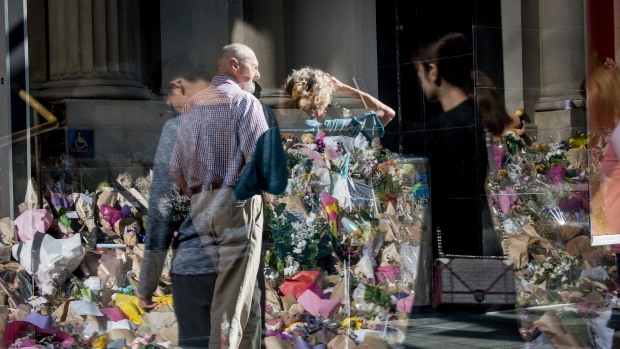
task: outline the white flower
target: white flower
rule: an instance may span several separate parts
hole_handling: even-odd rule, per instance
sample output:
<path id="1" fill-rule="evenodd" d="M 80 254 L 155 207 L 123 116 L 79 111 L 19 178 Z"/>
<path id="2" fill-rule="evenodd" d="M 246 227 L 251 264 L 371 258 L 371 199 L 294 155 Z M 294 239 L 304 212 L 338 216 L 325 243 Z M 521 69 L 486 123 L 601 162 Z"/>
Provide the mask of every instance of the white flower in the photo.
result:
<path id="1" fill-rule="evenodd" d="M 568 281 L 568 277 L 564 276 L 563 276 L 561 280 L 561 282 L 563 282 L 564 283 Z"/>
<path id="2" fill-rule="evenodd" d="M 302 251 L 302 249 L 296 248 L 294 248 L 293 251 L 293 253 L 300 254 Z"/>
<path id="3" fill-rule="evenodd" d="M 304 249 L 307 244 L 307 242 L 305 241 L 300 241 L 298 245 L 297 246 L 298 249 Z"/>
<path id="4" fill-rule="evenodd" d="M 284 275 L 286 276 L 290 276 L 294 275 L 297 271 L 297 267 L 293 265 L 292 266 L 285 268 L 284 269 Z"/>
<path id="5" fill-rule="evenodd" d="M 289 255 L 288 254 L 286 261 L 286 265 L 287 265 L 284 269 L 284 275 L 287 276 L 291 276 L 295 274 L 298 270 L 300 266 L 298 262 L 294 261 L 293 257 Z"/>
<path id="6" fill-rule="evenodd" d="M 306 223 L 308 226 L 312 226 L 314 223 L 317 217 L 315 213 L 311 213 L 307 218 L 306 216 Z"/>

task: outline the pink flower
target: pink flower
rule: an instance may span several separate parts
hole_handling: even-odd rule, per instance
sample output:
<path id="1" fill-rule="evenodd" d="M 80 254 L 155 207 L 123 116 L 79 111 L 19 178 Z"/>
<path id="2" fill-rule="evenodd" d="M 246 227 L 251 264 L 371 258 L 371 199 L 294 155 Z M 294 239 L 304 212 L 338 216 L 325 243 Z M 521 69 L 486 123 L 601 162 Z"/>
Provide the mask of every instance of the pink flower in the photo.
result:
<path id="1" fill-rule="evenodd" d="M 505 191 L 502 191 L 498 194 L 492 194 L 494 200 L 498 200 L 500 207 L 501 211 L 505 214 L 510 214 L 510 209 L 513 204 L 517 205 L 521 204 L 521 201 L 513 188 L 507 187 Z"/>
<path id="2" fill-rule="evenodd" d="M 324 139 L 326 135 L 324 132 L 321 136 L 316 139 L 316 143 L 318 147 L 323 148 L 325 147 L 324 140 Z"/>

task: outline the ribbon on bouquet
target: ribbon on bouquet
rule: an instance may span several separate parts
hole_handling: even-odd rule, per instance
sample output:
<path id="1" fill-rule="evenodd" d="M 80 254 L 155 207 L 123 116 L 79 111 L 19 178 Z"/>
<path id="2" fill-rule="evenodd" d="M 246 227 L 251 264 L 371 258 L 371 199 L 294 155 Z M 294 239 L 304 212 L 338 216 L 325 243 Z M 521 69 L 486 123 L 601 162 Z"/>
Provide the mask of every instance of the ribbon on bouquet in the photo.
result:
<path id="1" fill-rule="evenodd" d="M 336 239 L 338 235 L 338 229 L 343 228 L 341 219 L 342 217 L 342 213 L 338 204 L 338 201 L 325 192 L 322 193 L 321 199 L 321 203 L 329 217 L 332 224 L 332 233 Z"/>

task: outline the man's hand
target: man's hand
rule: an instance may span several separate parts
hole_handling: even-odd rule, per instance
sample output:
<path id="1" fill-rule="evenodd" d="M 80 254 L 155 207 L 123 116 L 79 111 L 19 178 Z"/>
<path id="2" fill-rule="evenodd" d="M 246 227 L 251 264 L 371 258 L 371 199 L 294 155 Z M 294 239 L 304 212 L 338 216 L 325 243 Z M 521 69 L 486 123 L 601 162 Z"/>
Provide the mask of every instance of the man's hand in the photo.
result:
<path id="1" fill-rule="evenodd" d="M 138 296 L 139 301 L 139 305 L 143 310 L 147 312 L 156 308 L 158 304 L 157 303 L 153 301 L 152 297 L 148 297 L 148 298 L 137 293 L 136 294 L 137 298 Z"/>
<path id="2" fill-rule="evenodd" d="M 185 195 L 190 199 L 193 193 L 190 187 L 189 189 L 184 178 L 182 170 L 178 168 L 172 167 L 170 167 L 169 172 L 170 176 L 173 178 L 180 188 Z"/>

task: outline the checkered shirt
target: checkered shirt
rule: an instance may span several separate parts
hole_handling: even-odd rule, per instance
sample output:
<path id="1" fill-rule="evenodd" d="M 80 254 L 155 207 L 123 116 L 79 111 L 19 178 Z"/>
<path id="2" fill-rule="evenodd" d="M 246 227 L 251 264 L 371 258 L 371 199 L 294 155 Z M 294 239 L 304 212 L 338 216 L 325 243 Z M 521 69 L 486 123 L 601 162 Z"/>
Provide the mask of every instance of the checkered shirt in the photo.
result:
<path id="1" fill-rule="evenodd" d="M 208 88 L 200 92 L 200 98 L 193 99 L 194 105 L 187 111 L 179 117 L 179 128 L 177 140 L 174 146 L 169 166 L 181 169 L 185 180 L 189 188 L 199 187 L 223 180 L 225 186 L 234 186 L 244 165 L 244 157 L 251 156 L 255 149 L 257 140 L 268 128 L 260 102 L 248 92 L 242 90 L 238 82 L 233 78 L 227 75 L 216 75 Z"/>

